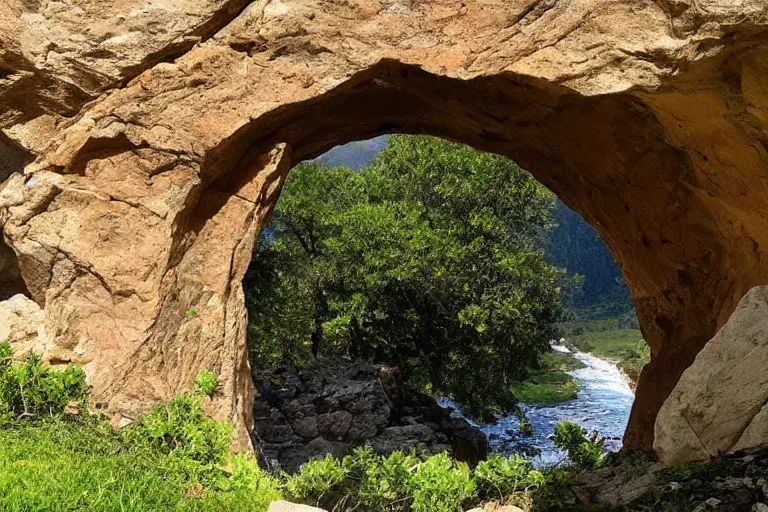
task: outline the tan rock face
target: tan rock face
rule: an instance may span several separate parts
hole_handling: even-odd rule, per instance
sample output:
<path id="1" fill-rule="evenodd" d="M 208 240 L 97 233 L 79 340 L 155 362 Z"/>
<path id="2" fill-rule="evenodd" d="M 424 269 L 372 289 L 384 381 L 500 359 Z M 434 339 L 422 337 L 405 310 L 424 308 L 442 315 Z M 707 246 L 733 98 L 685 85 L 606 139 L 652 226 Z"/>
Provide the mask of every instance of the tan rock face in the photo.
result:
<path id="1" fill-rule="evenodd" d="M 768 382 L 768 331 L 768 286 L 754 287 L 742 300 L 733 315 L 712 340 L 700 351 L 693 364 L 685 371 L 660 411 L 656 421 L 654 448 L 662 463 L 670 465 L 717 456 L 734 451 L 763 445 L 768 439 Z"/>
<path id="2" fill-rule="evenodd" d="M 339 144 L 388 132 L 429 133 L 509 156 L 526 168 L 598 229 L 619 261 L 635 297 L 644 335 L 652 348 L 652 361 L 642 374 L 625 442 L 633 448 L 651 449 L 657 413 L 682 374 L 752 286 L 767 283 L 768 155 L 768 9 L 763 0 L 509 0 L 342 1 L 294 0 L 218 1 L 74 0 L 68 3 L 13 0 L 0 4 L 0 142 L 17 152 L 0 190 L 0 226 L 30 295 L 43 308 L 51 358 L 85 365 L 97 401 L 119 423 L 189 385 L 202 366 L 220 373 L 224 388 L 210 412 L 234 420 L 245 444 L 252 390 L 245 354 L 245 315 L 240 284 L 255 236 L 268 219 L 290 166 Z"/>
<path id="3" fill-rule="evenodd" d="M 504 505 L 500 503 L 496 502 L 490 502 L 481 507 L 476 507 L 469 510 L 466 512 L 525 512 L 520 508 L 513 505 Z"/>

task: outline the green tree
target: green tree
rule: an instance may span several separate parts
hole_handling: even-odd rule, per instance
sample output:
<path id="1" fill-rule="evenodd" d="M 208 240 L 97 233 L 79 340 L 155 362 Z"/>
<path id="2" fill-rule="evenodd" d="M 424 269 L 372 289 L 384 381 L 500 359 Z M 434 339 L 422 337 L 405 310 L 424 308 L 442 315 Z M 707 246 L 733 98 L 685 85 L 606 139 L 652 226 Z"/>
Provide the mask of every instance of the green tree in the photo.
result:
<path id="1" fill-rule="evenodd" d="M 260 334 L 253 346 L 258 357 L 264 343 L 282 347 L 277 357 L 284 359 L 319 352 L 351 355 L 397 365 L 411 378 L 424 377 L 435 391 L 451 394 L 477 417 L 512 409 L 516 405 L 509 386 L 522 378 L 546 348 L 560 314 L 559 272 L 545 261 L 543 249 L 552 222 L 553 196 L 510 160 L 431 137 L 391 137 L 386 148 L 361 172 L 314 163 L 300 165 L 291 173 L 267 234 L 262 238 L 253 269 L 246 281 L 253 334 Z M 255 365 L 269 363 L 262 357 L 254 358 Z"/>

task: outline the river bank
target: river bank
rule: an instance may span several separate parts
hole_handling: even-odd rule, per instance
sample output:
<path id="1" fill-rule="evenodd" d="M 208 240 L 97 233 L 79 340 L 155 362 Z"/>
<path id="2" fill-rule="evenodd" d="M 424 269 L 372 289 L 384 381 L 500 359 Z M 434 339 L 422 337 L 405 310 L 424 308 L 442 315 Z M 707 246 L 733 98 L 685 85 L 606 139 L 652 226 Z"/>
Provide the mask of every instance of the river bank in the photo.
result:
<path id="1" fill-rule="evenodd" d="M 533 370 L 526 381 L 511 386 L 518 401 L 532 405 L 550 405 L 564 402 L 574 399 L 578 396 L 579 384 L 570 372 L 584 367 L 583 363 L 569 354 L 553 350 L 553 351 L 542 355 L 540 368 Z"/>
<path id="2" fill-rule="evenodd" d="M 580 384 L 571 372 L 585 367 L 584 363 L 570 352 L 588 353 L 617 366 L 624 380 L 633 392 L 640 372 L 649 359 L 649 351 L 639 330 L 631 329 L 612 329 L 604 331 L 582 333 L 565 337 L 558 343 L 568 348 L 568 352 L 555 350 L 542 356 L 540 367 L 532 370 L 528 378 L 523 382 L 513 385 L 513 391 L 519 402 L 530 405 L 541 406 L 555 405 L 575 399 L 578 395 Z"/>

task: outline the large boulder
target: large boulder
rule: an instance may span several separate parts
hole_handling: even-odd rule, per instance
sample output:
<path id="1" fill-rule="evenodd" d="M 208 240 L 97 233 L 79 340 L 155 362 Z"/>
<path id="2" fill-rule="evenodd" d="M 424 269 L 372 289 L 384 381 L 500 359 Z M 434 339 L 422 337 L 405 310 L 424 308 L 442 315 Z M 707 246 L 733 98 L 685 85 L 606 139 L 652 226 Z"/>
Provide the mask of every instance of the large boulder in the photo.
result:
<path id="1" fill-rule="evenodd" d="M 670 465 L 713 457 L 739 450 L 761 446 L 768 441 L 768 345 L 768 286 L 758 286 L 746 294 L 729 320 L 697 356 L 693 364 L 685 371 L 659 413 L 656 423 L 654 448 L 661 461 Z"/>
<path id="2" fill-rule="evenodd" d="M 635 298 L 642 330 L 653 356 L 641 375 L 624 445 L 650 451 L 658 412 L 682 375 L 751 287 L 766 283 L 768 130 L 768 16 L 764 0 L 489 0 L 484 2 L 373 0 L 183 0 L 73 0 L 66 2 L 7 0 L 0 4 L 0 231 L 13 253 L 28 296 L 43 308 L 50 350 L 58 361 L 85 365 L 96 405 L 120 425 L 156 403 L 188 388 L 201 367 L 219 373 L 222 393 L 210 404 L 209 413 L 235 423 L 238 444 L 248 446 L 253 391 L 245 347 L 246 320 L 241 283 L 256 235 L 267 222 L 290 166 L 345 142 L 393 132 L 434 134 L 512 157 L 596 227 L 617 258 Z"/>

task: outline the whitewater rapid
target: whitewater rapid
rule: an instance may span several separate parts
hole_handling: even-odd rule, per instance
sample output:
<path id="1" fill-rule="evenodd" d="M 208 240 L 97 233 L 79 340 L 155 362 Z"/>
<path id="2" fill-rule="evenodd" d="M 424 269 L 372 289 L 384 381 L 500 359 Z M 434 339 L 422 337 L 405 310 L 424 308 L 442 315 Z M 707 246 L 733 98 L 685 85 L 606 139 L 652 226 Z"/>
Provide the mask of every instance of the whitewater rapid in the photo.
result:
<path id="1" fill-rule="evenodd" d="M 625 378 L 614 363 L 600 359 L 590 354 L 576 351 L 572 355 L 584 364 L 583 368 L 567 372 L 580 384 L 578 398 L 551 406 L 522 405 L 524 412 L 533 429 L 532 436 L 525 436 L 520 431 L 520 422 L 516 415 L 503 416 L 493 423 L 476 425 L 487 435 L 493 452 L 505 454 L 539 452 L 530 458 L 537 467 L 550 467 L 564 460 L 564 454 L 554 446 L 552 439 L 556 424 L 564 420 L 573 421 L 589 431 L 597 430 L 606 440 L 605 447 L 612 451 L 618 451 L 621 447 L 621 439 L 627 423 L 634 395 Z M 454 414 L 461 415 L 461 409 L 448 398 L 440 398 L 441 405 L 454 409 Z M 552 349 L 557 352 L 572 353 L 566 346 L 553 345 Z"/>

